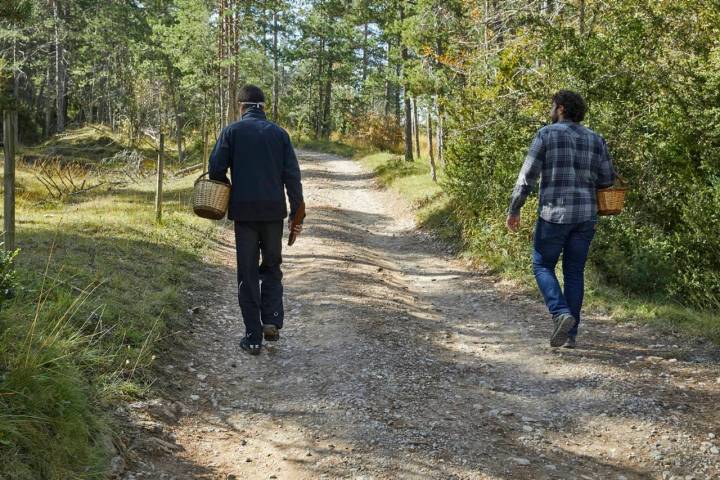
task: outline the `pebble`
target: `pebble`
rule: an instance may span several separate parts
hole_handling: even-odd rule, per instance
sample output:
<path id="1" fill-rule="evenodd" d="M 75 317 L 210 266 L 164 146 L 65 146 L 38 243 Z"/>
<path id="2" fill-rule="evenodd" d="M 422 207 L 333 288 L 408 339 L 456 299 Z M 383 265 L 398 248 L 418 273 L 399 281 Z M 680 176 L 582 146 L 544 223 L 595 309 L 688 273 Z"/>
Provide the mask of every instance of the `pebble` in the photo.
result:
<path id="1" fill-rule="evenodd" d="M 530 462 L 529 460 L 525 458 L 521 458 L 517 457 L 512 459 L 518 464 L 521 465 L 526 466 L 530 464 Z"/>
<path id="2" fill-rule="evenodd" d="M 190 399 L 193 401 L 196 401 L 200 399 L 200 396 L 198 395 L 192 394 L 194 395 L 190 395 Z"/>
<path id="3" fill-rule="evenodd" d="M 720 449 L 717 447 L 714 446 L 710 448 L 710 453 L 715 454 L 715 455 L 720 454 Z"/>
<path id="4" fill-rule="evenodd" d="M 709 433 L 708 436 L 709 439 L 713 439 L 717 437 L 716 436 L 714 433 Z"/>
<path id="5" fill-rule="evenodd" d="M 111 459 L 110 470 L 112 475 L 119 475 L 125 470 L 126 466 L 124 458 L 121 456 L 116 456 Z"/>

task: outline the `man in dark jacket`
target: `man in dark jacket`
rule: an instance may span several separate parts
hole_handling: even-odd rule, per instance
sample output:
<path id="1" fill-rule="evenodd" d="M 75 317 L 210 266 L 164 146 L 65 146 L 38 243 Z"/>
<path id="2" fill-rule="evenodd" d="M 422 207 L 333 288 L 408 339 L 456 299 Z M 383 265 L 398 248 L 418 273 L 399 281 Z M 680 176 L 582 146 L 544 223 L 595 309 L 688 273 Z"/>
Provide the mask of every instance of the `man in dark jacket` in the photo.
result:
<path id="1" fill-rule="evenodd" d="M 263 337 L 268 341 L 277 341 L 284 319 L 282 273 L 280 269 L 284 218 L 288 215 L 286 203 L 285 189 L 290 203 L 290 219 L 294 217 L 303 200 L 300 169 L 288 133 L 282 128 L 267 120 L 264 110 L 265 97 L 261 89 L 252 85 L 246 85 L 240 90 L 241 119 L 223 129 L 211 154 L 209 171 L 211 179 L 227 182 L 226 171 L 231 170 L 232 186 L 227 217 L 234 221 L 237 258 L 238 297 L 247 333 L 239 346 L 252 355 L 260 354 Z M 298 235 L 303 227 L 296 226 L 294 233 Z M 261 253 L 263 257 L 258 269 Z"/>
<path id="2" fill-rule="evenodd" d="M 553 98 L 551 113 L 552 124 L 542 128 L 536 134 L 515 185 L 506 222 L 509 231 L 517 231 L 520 225 L 520 209 L 540 178 L 539 213 L 534 235 L 533 268 L 537 283 L 554 321 L 554 328 L 550 340 L 551 347 L 575 347 L 584 293 L 584 270 L 591 242 L 595 233 L 597 218 L 596 191 L 614 184 L 614 176 L 612 163 L 605 140 L 598 134 L 580 124 L 584 118 L 586 105 L 581 96 L 571 91 L 561 90 Z M 564 289 L 561 288 L 554 269 L 562 253 L 563 261 Z"/>

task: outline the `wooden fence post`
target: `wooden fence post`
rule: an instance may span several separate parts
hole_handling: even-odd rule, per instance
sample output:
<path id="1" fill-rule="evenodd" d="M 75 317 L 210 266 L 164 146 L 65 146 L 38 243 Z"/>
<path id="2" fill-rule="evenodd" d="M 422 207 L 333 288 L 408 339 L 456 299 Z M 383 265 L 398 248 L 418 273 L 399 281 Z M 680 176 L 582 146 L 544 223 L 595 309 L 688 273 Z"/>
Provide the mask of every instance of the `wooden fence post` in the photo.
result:
<path id="1" fill-rule="evenodd" d="M 156 199 L 155 205 L 156 209 L 156 221 L 161 223 L 162 213 L 162 195 L 163 181 L 164 159 L 164 134 L 161 133 L 158 153 L 157 166 L 157 176 Z"/>
<path id="2" fill-rule="evenodd" d="M 15 248 L 15 145 L 17 126 L 17 112 L 11 111 L 4 111 L 3 117 L 4 145 L 4 247 L 6 251 L 13 251 Z"/>

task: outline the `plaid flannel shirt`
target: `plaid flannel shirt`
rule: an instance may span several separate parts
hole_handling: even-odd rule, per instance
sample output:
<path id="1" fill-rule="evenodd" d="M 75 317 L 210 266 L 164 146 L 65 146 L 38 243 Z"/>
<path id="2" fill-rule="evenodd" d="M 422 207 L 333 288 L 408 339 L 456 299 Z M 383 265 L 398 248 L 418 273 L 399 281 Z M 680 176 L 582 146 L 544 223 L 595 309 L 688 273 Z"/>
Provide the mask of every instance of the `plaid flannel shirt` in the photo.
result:
<path id="1" fill-rule="evenodd" d="M 548 222 L 565 224 L 596 220 L 597 216 L 596 190 L 613 185 L 614 179 L 614 170 L 605 140 L 593 131 L 577 123 L 569 121 L 562 121 L 542 128 L 536 134 L 523 165 L 514 188 L 508 214 L 518 215 L 529 194 L 534 188 L 540 177 L 539 216 Z"/>

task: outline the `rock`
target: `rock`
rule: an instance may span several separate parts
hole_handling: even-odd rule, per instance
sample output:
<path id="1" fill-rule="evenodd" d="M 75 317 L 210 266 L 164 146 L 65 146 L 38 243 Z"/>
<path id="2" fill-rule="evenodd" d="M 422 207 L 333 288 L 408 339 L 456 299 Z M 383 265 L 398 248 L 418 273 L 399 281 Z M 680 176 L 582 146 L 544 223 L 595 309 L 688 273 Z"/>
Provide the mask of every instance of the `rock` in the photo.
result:
<path id="1" fill-rule="evenodd" d="M 527 425 L 523 425 L 522 429 L 524 432 L 528 432 L 528 433 L 533 431 L 533 428 Z"/>
<path id="2" fill-rule="evenodd" d="M 712 447 L 711 447 L 709 451 L 713 454 L 716 455 L 720 454 L 720 449 L 718 447 L 714 446 Z"/>
<path id="3" fill-rule="evenodd" d="M 182 446 L 181 448 L 179 445 L 167 442 L 157 437 L 148 437 L 144 442 L 146 447 L 155 452 L 163 452 L 169 454 L 171 454 L 176 451 L 181 450 Z"/>
<path id="4" fill-rule="evenodd" d="M 527 466 L 530 465 L 530 461 L 529 460 L 525 458 L 516 457 L 512 459 L 518 464 L 523 466 Z"/>
<path id="5" fill-rule="evenodd" d="M 125 471 L 126 465 L 125 461 L 123 457 L 118 455 L 112 458 L 110 465 L 110 472 L 112 476 L 119 476 Z"/>
<path id="6" fill-rule="evenodd" d="M 198 401 L 200 399 L 199 395 L 193 394 L 189 396 L 192 401 Z"/>
<path id="7" fill-rule="evenodd" d="M 548 464 L 544 466 L 545 469 L 553 471 L 557 470 L 557 467 L 553 464 Z"/>
<path id="8" fill-rule="evenodd" d="M 207 376 L 208 375 L 199 373 L 198 375 L 197 373 L 197 377 L 200 381 L 204 381 L 207 377 Z"/>
<path id="9" fill-rule="evenodd" d="M 708 436 L 709 439 L 713 439 L 717 437 L 716 436 L 714 433 L 709 433 Z"/>

